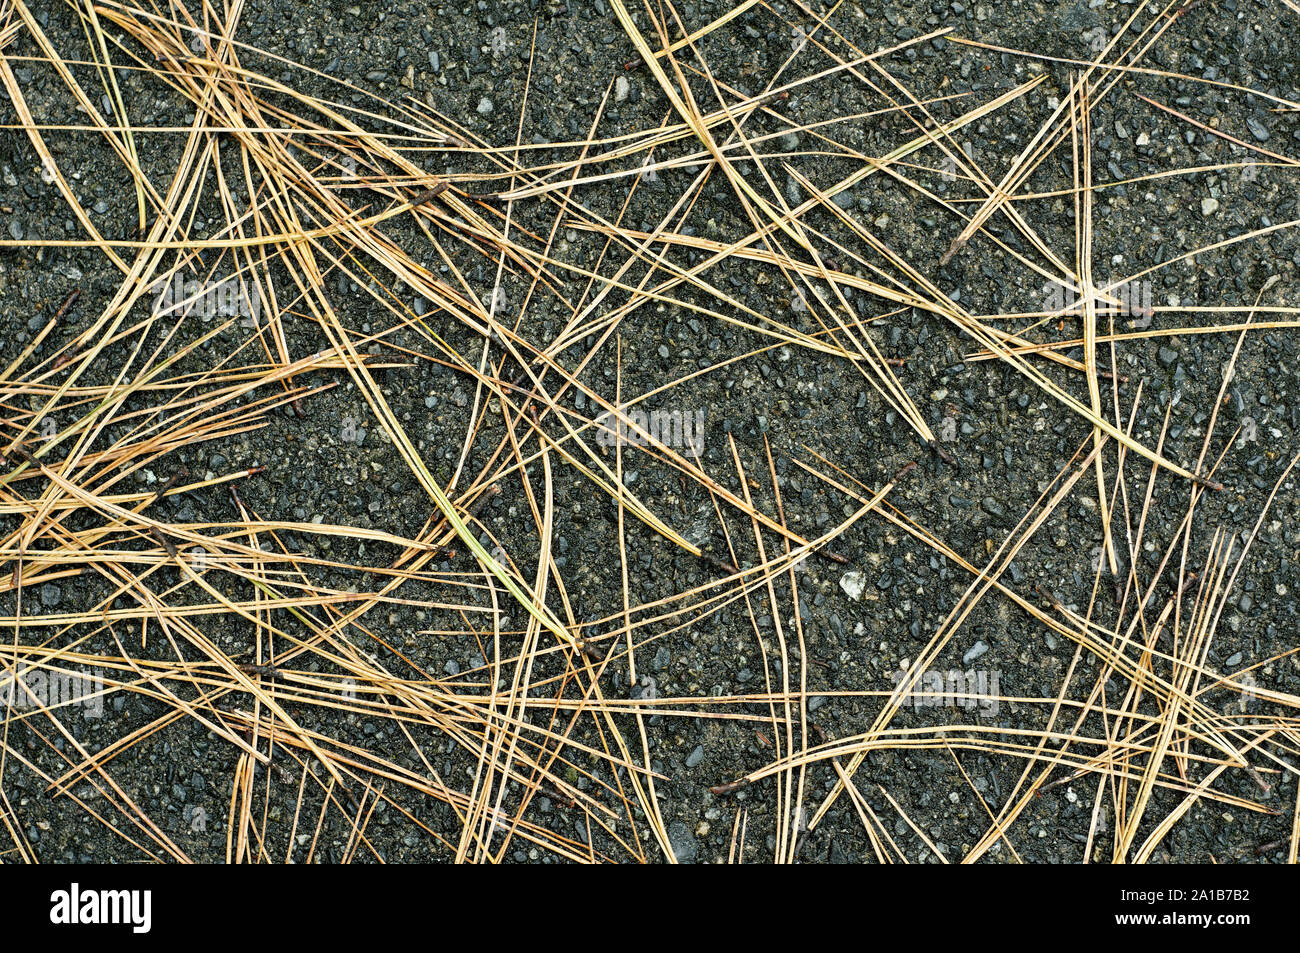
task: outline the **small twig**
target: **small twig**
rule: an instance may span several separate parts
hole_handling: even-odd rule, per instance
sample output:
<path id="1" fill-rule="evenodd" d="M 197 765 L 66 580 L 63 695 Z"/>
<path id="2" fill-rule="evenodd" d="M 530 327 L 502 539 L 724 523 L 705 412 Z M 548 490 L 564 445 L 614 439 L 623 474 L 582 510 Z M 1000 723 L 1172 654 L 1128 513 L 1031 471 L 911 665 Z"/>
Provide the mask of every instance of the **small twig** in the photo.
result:
<path id="1" fill-rule="evenodd" d="M 743 778 L 736 781 L 710 787 L 710 792 L 719 796 L 733 793 L 749 785 L 749 780 Z"/>
<path id="2" fill-rule="evenodd" d="M 700 554 L 700 558 L 722 572 L 729 575 L 739 573 L 739 568 L 708 552 L 702 551 Z"/>
<path id="3" fill-rule="evenodd" d="M 500 495 L 502 491 L 500 485 L 493 484 L 477 499 L 466 509 L 466 515 L 468 519 L 476 519 L 480 513 L 492 499 Z"/>
<path id="4" fill-rule="evenodd" d="M 236 665 L 238 669 L 245 674 L 254 675 L 278 680 L 283 678 L 282 670 L 273 664 L 260 664 L 244 663 Z"/>
<path id="5" fill-rule="evenodd" d="M 442 182 L 419 193 L 410 200 L 413 207 L 417 207 L 426 204 L 450 188 L 449 182 Z"/>
<path id="6" fill-rule="evenodd" d="M 68 294 L 54 316 L 53 320 L 58 321 L 64 318 L 79 298 L 82 290 L 78 287 Z"/>
<path id="7" fill-rule="evenodd" d="M 153 496 L 146 505 L 150 507 L 155 504 L 184 477 L 188 476 L 188 469 L 182 465 L 175 473 L 156 490 Z"/>
<path id="8" fill-rule="evenodd" d="M 149 533 L 163 546 L 171 557 L 179 562 L 179 556 L 177 548 L 169 536 L 156 526 L 149 526 Z"/>
<path id="9" fill-rule="evenodd" d="M 942 448 L 937 440 L 930 440 L 927 447 L 936 458 L 959 470 L 961 469 L 959 462 Z"/>

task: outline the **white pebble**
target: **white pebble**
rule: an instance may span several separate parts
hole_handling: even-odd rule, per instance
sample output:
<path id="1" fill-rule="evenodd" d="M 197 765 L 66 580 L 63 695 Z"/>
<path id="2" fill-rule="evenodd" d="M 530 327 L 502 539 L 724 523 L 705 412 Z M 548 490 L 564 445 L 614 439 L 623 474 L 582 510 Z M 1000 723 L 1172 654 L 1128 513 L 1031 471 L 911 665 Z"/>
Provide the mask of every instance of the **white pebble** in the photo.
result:
<path id="1" fill-rule="evenodd" d="M 864 574 L 859 571 L 851 571 L 844 574 L 839 581 L 839 585 L 848 596 L 855 601 L 860 600 L 865 590 L 866 582 Z"/>

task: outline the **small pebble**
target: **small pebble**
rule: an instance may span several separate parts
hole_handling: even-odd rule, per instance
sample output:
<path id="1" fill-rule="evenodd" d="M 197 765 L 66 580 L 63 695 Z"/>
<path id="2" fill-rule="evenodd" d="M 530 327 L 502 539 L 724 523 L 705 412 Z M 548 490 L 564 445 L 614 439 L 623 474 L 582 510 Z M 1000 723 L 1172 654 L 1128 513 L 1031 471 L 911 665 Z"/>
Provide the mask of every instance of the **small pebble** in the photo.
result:
<path id="1" fill-rule="evenodd" d="M 865 575 L 859 571 L 851 571 L 844 574 L 839 581 L 840 588 L 854 601 L 860 600 L 865 589 L 866 583 Z"/>
<path id="2" fill-rule="evenodd" d="M 1270 137 L 1270 133 L 1260 120 L 1252 116 L 1247 118 L 1246 122 L 1249 129 L 1255 139 L 1261 142 L 1267 141 Z"/>
<path id="3" fill-rule="evenodd" d="M 678 863 L 694 863 L 698 853 L 698 845 L 689 828 L 681 821 L 673 821 L 668 827 L 669 844 Z"/>

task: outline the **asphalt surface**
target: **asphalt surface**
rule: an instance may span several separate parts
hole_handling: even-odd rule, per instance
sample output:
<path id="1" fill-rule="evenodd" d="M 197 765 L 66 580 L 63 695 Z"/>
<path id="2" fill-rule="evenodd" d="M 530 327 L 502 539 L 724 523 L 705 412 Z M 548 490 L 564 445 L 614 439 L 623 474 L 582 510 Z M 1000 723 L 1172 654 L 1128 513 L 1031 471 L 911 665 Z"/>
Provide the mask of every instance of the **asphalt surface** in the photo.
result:
<path id="1" fill-rule="evenodd" d="M 873 488 L 911 462 L 920 464 L 889 499 L 966 559 L 980 566 L 1087 438 L 1091 429 L 1005 365 L 968 360 L 973 343 L 936 315 L 905 308 L 871 330 L 945 451 L 932 454 L 852 365 L 786 346 L 729 366 L 720 362 L 769 343 L 753 331 L 670 308 L 642 307 L 621 329 L 623 393 L 642 392 L 701 368 L 713 368 L 672 390 L 662 406 L 703 413 L 702 466 L 735 486 L 731 441 L 770 507 L 764 447 L 770 444 L 791 526 L 816 534 L 857 508 L 791 462 L 820 455 Z M 551 2 L 448 5 L 263 1 L 247 4 L 238 39 L 318 71 L 310 74 L 267 60 L 258 66 L 308 94 L 351 102 L 416 96 L 493 145 L 537 145 L 586 138 L 606 88 L 618 78 L 597 134 L 610 137 L 660 125 L 671 107 L 647 70 L 623 68 L 635 52 L 607 3 Z M 990 176 L 1002 174 L 1068 90 L 1072 67 L 990 48 L 1088 60 L 1096 38 L 1133 14 L 1132 4 L 843 3 L 834 17 L 837 56 L 878 50 L 945 27 L 954 32 L 887 57 L 888 71 L 920 99 L 943 121 L 1043 73 L 1047 79 L 1016 102 L 965 128 L 955 137 Z M 852 693 L 888 691 L 968 586 L 972 576 L 881 520 L 867 517 L 833 544 L 849 564 L 810 559 L 799 579 L 811 716 L 831 739 L 866 731 L 881 702 Z M 362 398 L 346 383 L 311 399 L 305 419 L 277 410 L 265 429 L 179 450 L 175 459 L 197 474 L 263 465 L 267 472 L 240 489 L 246 505 L 268 519 L 317 520 L 415 534 L 430 508 L 392 446 L 374 433 Z M 1226 86 L 1144 75 L 1127 78 L 1094 108 L 1094 177 L 1101 183 L 1249 158 L 1214 130 L 1285 155 L 1300 155 L 1300 115 Z M 1296 170 L 1262 164 L 1119 184 L 1098 193 L 1093 242 L 1097 278 L 1135 274 L 1197 247 L 1300 218 Z M 747 809 L 747 862 L 771 859 L 776 827 L 772 781 L 726 795 L 709 790 L 772 761 L 766 727 L 738 719 L 654 717 L 648 727 L 663 814 L 680 860 L 725 860 L 737 806 Z M 1226 491 L 1205 496 L 1188 564 L 1203 562 L 1215 528 L 1249 530 L 1286 464 L 1300 451 L 1296 329 L 1248 333 L 1218 423 L 1214 454 L 1243 426 L 1217 471 Z M 873 754 L 858 778 L 910 861 L 937 859 L 877 791 L 888 792 L 949 860 L 963 856 L 988 829 L 989 813 L 1021 778 L 1023 761 L 940 749 Z M 941 267 L 956 220 L 880 174 L 838 199 L 972 314 L 1010 314 L 1043 309 L 1043 280 L 982 237 Z M 1300 97 L 1300 16 L 1273 2 L 1194 3 L 1143 64 L 1295 100 Z M 113 764 L 113 777 L 194 859 L 220 861 L 236 751 L 185 720 L 137 744 Z M 1194 462 L 1237 335 L 1182 334 L 1117 347 L 1124 413 L 1142 385 L 1133 436 L 1153 445 L 1171 402 L 1166 454 Z M 1206 658 L 1218 670 L 1234 670 L 1295 648 L 1300 567 L 1300 494 L 1291 480 L 1274 501 Z M 743 601 L 642 647 L 637 659 L 660 697 L 758 692 L 774 671 L 767 603 L 754 603 L 766 661 Z M 77 318 L 46 349 L 85 327 L 121 279 L 93 249 L 9 247 L 0 250 L 0 364 L 15 357 L 74 286 L 82 289 Z M 1288 228 L 1152 271 L 1147 291 L 1156 305 L 1248 307 L 1263 291 L 1265 304 L 1296 305 L 1300 234 Z M 1004 696 L 1054 699 L 1075 652 L 1006 600 L 986 597 L 967 620 L 939 666 L 994 673 Z M 1157 861 L 1273 862 L 1284 858 L 1296 794 L 1295 775 L 1280 774 L 1268 794 L 1242 772 L 1218 785 L 1276 814 L 1201 803 L 1164 839 Z M 571 601 L 590 620 L 622 609 L 612 506 L 601 505 L 580 478 L 564 473 L 556 481 L 556 554 Z M 1011 584 L 1044 607 L 1041 591 L 1082 612 L 1089 602 L 1100 531 L 1091 477 L 1051 516 L 1014 562 Z M 398 416 L 412 427 L 437 479 L 451 476 L 473 405 L 473 382 L 427 364 L 377 372 Z M 795 3 L 755 8 L 700 44 L 714 77 L 754 94 L 771 81 L 813 21 Z M 29 772 L 10 762 L 3 781 L 39 857 L 46 862 L 137 860 L 140 856 L 69 799 L 50 799 Z M 27 240 L 80 237 L 80 230 L 0 97 L 0 235 Z M 916 133 L 898 114 L 843 119 L 882 108 L 885 100 L 843 74 L 799 88 L 780 108 L 795 125 L 840 118 L 825 131 L 849 148 L 880 157 Z M 1097 781 L 1087 778 L 1048 789 L 1021 816 L 1011 837 L 1020 860 L 1044 864 L 1082 861 Z M 105 235 L 131 236 L 135 209 L 127 177 L 101 140 L 64 133 L 50 140 Z M 708 494 L 647 462 L 627 478 L 694 543 L 729 559 Z M 715 570 L 632 524 L 632 599 L 647 602 L 706 582 Z M 454 673 L 480 664 L 471 642 L 422 636 L 439 618 L 396 605 L 372 621 L 428 671 Z M 810 332 L 817 327 L 775 272 L 735 258 L 714 279 L 748 305 Z M 850 801 L 843 797 L 805 840 L 799 858 L 808 863 L 872 861 L 874 853 Z M 857 166 L 825 153 L 815 136 L 761 116 L 756 127 L 810 181 L 835 182 Z M 369 839 L 388 862 L 447 861 L 450 852 L 392 809 L 376 812 Z M 688 217 L 695 235 L 733 241 L 751 227 L 720 175 Z M 92 751 L 144 725 L 164 710 L 134 696 L 75 726 Z M 694 174 L 678 168 L 644 184 L 622 224 L 654 229 Z M 1074 198 L 1056 194 L 1021 204 L 1045 240 L 1073 262 Z M 162 84 L 131 76 L 127 107 L 139 122 L 183 125 L 191 115 Z M 1162 479 L 1146 522 L 1159 559 L 1185 513 L 1190 484 Z M 46 68 L 19 64 L 16 77 L 50 123 L 77 121 L 65 90 Z M 97 601 L 105 585 L 81 576 L 26 596 L 26 612 L 68 611 Z M 176 521 L 234 518 L 228 496 L 215 490 L 165 502 Z M 356 717 L 331 729 L 417 765 L 398 734 Z M 995 710 L 959 713 L 1009 728 L 1042 726 L 1044 706 L 1004 700 Z M 340 283 L 336 304 L 354 329 L 384 318 L 362 288 Z M 530 309 L 524 333 L 548 341 L 569 317 L 555 299 Z M 508 550 L 523 497 L 506 495 L 482 514 Z M 473 762 L 433 736 L 424 751 L 445 777 L 465 781 Z M 181 137 L 142 136 L 146 167 L 163 183 Z M 1031 177 L 1027 188 L 1046 193 L 1071 187 L 1068 148 Z M 556 254 L 576 263 L 596 260 L 603 241 L 573 230 L 560 236 Z M 1300 671 L 1291 655 L 1259 672 L 1261 685 L 1300 695 Z M 544 797 L 536 807 L 539 822 L 584 840 L 578 818 Z M 598 184 L 578 196 L 594 211 L 617 217 L 627 190 Z M 276 782 L 267 809 L 273 831 L 291 820 L 296 785 Z M 422 161 L 431 172 L 482 172 L 481 160 L 433 151 Z M 341 860 L 348 827 L 336 816 L 325 826 L 318 860 Z M 453 838 L 459 829 L 451 810 L 431 801 L 417 808 L 425 824 Z M 836 778 L 826 763 L 809 770 L 806 801 L 816 806 Z M 678 8 L 688 26 L 712 21 L 730 5 L 698 1 Z M 903 729 L 953 718 L 952 710 L 921 707 L 896 717 Z M 1158 312 L 1154 327 L 1227 321 L 1211 313 Z M 519 228 L 549 229 L 551 210 L 519 203 Z M 307 354 L 323 346 L 315 328 L 295 324 L 290 347 Z M 590 378 L 612 395 L 615 363 L 609 346 Z M 1057 384 L 1083 396 L 1082 374 L 1039 364 Z M 769 169 L 791 202 L 808 196 L 776 160 Z M 752 529 L 734 524 L 738 560 L 756 562 Z M 917 172 L 941 196 L 969 195 L 961 182 Z M 829 62 L 807 50 L 787 70 L 808 76 Z M 544 863 L 553 857 L 520 841 L 507 860 Z M 51 35 L 81 35 L 63 10 L 48 15 Z M 480 260 L 467 279 L 490 295 L 493 266 Z M 1130 493 L 1143 493 L 1148 468 L 1129 458 Z M 861 294 L 852 303 L 867 318 L 893 309 Z M 1151 816 L 1171 811 L 1180 795 L 1157 790 Z M 1198 119 L 1208 131 L 1146 103 L 1138 93 Z M 1028 250 L 1003 220 L 993 231 L 1017 252 Z M 233 623 L 218 635 L 235 651 L 248 634 Z M 647 690 L 616 674 L 608 688 L 625 696 Z M 477 353 L 465 328 L 444 328 L 451 342 Z M 56 764 L 47 746 L 14 736 L 33 756 Z M 1084 660 L 1073 684 L 1090 684 L 1098 663 Z M 505 302 L 522 300 L 524 285 L 505 283 Z M 0 597 L 0 615 L 16 612 L 12 592 Z M 381 565 L 387 552 L 346 553 Z M 1238 701 L 1225 692 L 1210 701 L 1226 710 Z M 998 845 L 985 860 L 1014 859 Z"/>

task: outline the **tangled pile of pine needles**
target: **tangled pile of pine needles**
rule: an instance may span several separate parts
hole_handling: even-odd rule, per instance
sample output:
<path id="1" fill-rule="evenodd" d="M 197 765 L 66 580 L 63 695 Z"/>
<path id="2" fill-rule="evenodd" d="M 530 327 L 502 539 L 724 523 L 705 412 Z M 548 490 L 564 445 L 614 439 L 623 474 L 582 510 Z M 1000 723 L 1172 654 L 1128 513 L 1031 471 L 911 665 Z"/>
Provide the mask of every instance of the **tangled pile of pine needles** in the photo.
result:
<path id="1" fill-rule="evenodd" d="M 240 42 L 241 1 L 67 0 L 85 35 L 53 37 L 24 0 L 0 4 L 0 79 L 26 139 L 83 233 L 74 239 L 5 239 L 6 254 L 59 247 L 102 256 L 121 277 L 111 297 L 67 302 L 0 371 L 0 598 L 0 665 L 12 689 L 0 736 L 0 814 L 8 859 L 36 861 L 14 776 L 40 778 L 43 794 L 91 817 L 128 860 L 190 861 L 169 820 L 152 817 L 117 773 L 140 745 L 189 722 L 238 754 L 233 775 L 212 781 L 228 797 L 224 857 L 231 862 L 321 861 L 328 831 L 345 832 L 341 861 L 385 859 L 368 832 L 377 812 L 401 816 L 446 859 L 499 863 L 523 846 L 569 861 L 675 861 L 649 741 L 651 719 L 708 718 L 746 722 L 771 736 L 768 763 L 715 780 L 714 794 L 732 809 L 730 859 L 791 861 L 837 801 L 850 804 L 881 863 L 915 859 L 915 837 L 944 862 L 1016 851 L 1017 822 L 1044 789 L 1069 782 L 1096 784 L 1083 858 L 1144 862 L 1198 802 L 1277 813 L 1220 780 L 1245 775 L 1263 792 L 1300 766 L 1300 697 L 1269 688 L 1265 672 L 1281 655 L 1228 675 L 1207 663 L 1209 648 L 1255 538 L 1203 525 L 1200 508 L 1237 436 L 1217 433 L 1217 401 L 1195 461 L 1134 436 L 1142 387 L 1125 407 L 1115 373 L 1118 347 L 1157 336 L 1235 334 L 1300 326 L 1300 312 L 1263 287 L 1254 306 L 1156 307 L 1160 322 L 1120 331 L 1121 289 L 1177 263 L 1300 225 L 1270 223 L 1109 283 L 1093 283 L 1095 199 L 1092 116 L 1132 76 L 1246 89 L 1148 67 L 1147 54 L 1178 25 L 1186 0 L 1137 5 L 1091 62 L 999 50 L 944 29 L 866 52 L 838 32 L 835 2 L 819 14 L 801 2 L 804 38 L 756 94 L 710 69 L 702 46 L 752 13 L 786 22 L 766 1 L 744 0 L 715 21 L 688 29 L 670 0 L 609 0 L 639 74 L 669 112 L 657 128 L 602 138 L 601 117 L 616 89 L 611 77 L 586 140 L 546 145 L 486 143 L 415 95 L 395 103 Z M 971 562 L 890 498 L 906 470 L 873 485 L 811 448 L 791 463 L 853 510 L 811 536 L 788 521 L 771 448 L 755 459 L 727 435 L 724 469 L 642 427 L 633 411 L 717 367 L 635 394 L 603 392 L 588 371 L 620 366 L 620 339 L 647 305 L 742 329 L 764 343 L 717 368 L 785 347 L 854 369 L 924 449 L 937 441 L 897 362 L 883 356 L 870 326 L 912 308 L 946 321 L 976 361 L 1000 361 L 1091 433 L 982 565 Z M 895 685 L 857 694 L 876 714 L 860 732 L 835 738 L 813 723 L 800 588 L 805 559 L 872 521 L 969 574 L 968 588 Z M 323 390 L 350 383 L 426 498 L 431 514 L 417 533 L 259 515 L 238 493 L 257 467 L 200 475 L 176 462 L 185 449 L 262 429 L 271 413 L 305 415 Z M 1073 649 L 1055 698 L 999 697 L 1037 715 L 1016 728 L 967 720 L 901 727 L 898 712 L 980 602 L 1002 599 Z M 1021 152 L 992 173 L 953 138 L 1039 89 L 1047 72 L 993 95 L 946 97 L 944 122 L 890 70 L 891 57 L 942 36 L 981 55 L 1012 54 L 1069 70 L 1069 87 Z M 863 768 L 872 753 L 921 749 L 1018 763 L 1019 782 L 995 804 L 970 785 L 988 817 L 984 838 L 954 858 Z M 753 619 L 765 684 L 749 695 L 629 696 L 657 643 L 730 605 Z M 1096 505 L 1104 548 L 1084 611 L 1008 582 L 1007 567 L 1060 507 L 1085 492 Z M 623 605 L 594 620 L 574 605 L 556 549 L 559 485 L 582 485 L 616 517 L 616 554 L 604 568 Z M 475 391 L 454 472 L 442 475 L 392 404 L 381 373 L 426 361 L 452 370 Z M 1033 286 L 1055 281 L 1070 293 L 1063 308 L 973 314 L 938 287 L 937 267 L 992 246 L 1017 263 Z M 791 95 L 829 84 L 859 84 L 913 131 L 885 155 L 867 155 L 838 140 L 836 123 L 795 123 L 780 108 Z M 916 260 L 836 196 L 886 181 L 956 225 L 942 260 Z M 94 142 L 126 170 L 139 233 L 102 234 L 53 144 L 67 135 Z M 710 500 L 730 556 L 710 554 L 624 474 L 635 456 L 649 458 Z M 150 718 L 106 743 L 87 744 L 75 702 L 50 699 L 39 684 L 97 671 L 105 699 L 139 698 Z M 484 664 L 452 675 L 429 671 L 402 651 L 385 615 L 399 604 L 445 621 L 419 636 L 477 644 Z M 628 542 L 635 529 L 702 560 L 707 581 L 641 601 Z M 1073 167 L 1074 249 L 1065 255 L 1031 224 L 1029 180 L 1063 154 Z M 593 211 L 581 197 L 595 188 L 627 197 L 671 172 L 688 176 L 656 228 L 639 230 Z M 819 330 L 743 300 L 719 277 L 740 263 L 785 286 Z M 731 239 L 686 227 L 707 183 L 725 188 L 749 230 Z M 149 125 L 122 90 L 147 80 L 193 111 L 189 127 Z M 233 307 L 200 323 L 201 292 L 155 301 L 178 275 L 234 283 Z M 815 181 L 778 142 L 793 131 L 855 169 L 837 181 Z M 17 77 L 32 68 L 57 79 L 79 123 L 50 123 Z M 1249 152 L 1249 161 L 1294 181 L 1298 160 L 1178 112 L 1180 120 Z M 1188 494 L 1185 515 L 1152 570 L 1152 501 L 1175 488 Z M 102 585 L 95 603 L 32 613 L 40 587 L 76 576 Z M 165 502 L 218 487 L 239 516 L 176 520 Z M 389 322 L 360 330 L 332 289 L 355 281 Z M 322 538 L 390 548 L 397 558 L 380 568 L 314 546 Z M 563 325 L 543 337 L 524 314 L 543 296 L 564 308 Z M 143 139 L 183 142 L 164 181 L 151 169 Z M 515 542 L 495 540 L 481 513 L 510 503 Z M 456 749 L 475 767 L 468 777 L 446 777 L 429 752 Z M 599 254 L 578 262 L 556 250 L 565 232 L 593 238 Z M 774 823 L 755 837 L 745 803 L 768 798 Z M 639 436 L 610 448 L 598 438 L 610 419 Z M 294 75 L 339 89 L 329 101 L 301 91 Z M 292 328 L 310 328 L 319 346 L 296 353 Z M 549 232 L 519 226 L 523 212 L 551 217 Z M 267 810 L 286 790 L 292 816 L 270 819 Z M 348 730 L 353 715 L 382 728 L 377 737 Z M 507 276 L 525 291 L 512 302 L 496 292 Z M 1300 848 L 1300 802 L 1288 846 L 1293 864 Z M 801 204 L 773 180 L 790 176 L 803 191 Z M 1283 115 L 1300 105 L 1253 91 Z M 1293 475 L 1294 458 L 1278 474 L 1269 503 Z M 932 187 L 941 175 L 960 184 L 957 197 Z M 1157 791 L 1181 798 L 1156 816 Z M 873 301 L 869 321 L 849 299 Z M 1144 179 L 1203 172 L 1170 168 Z"/>

